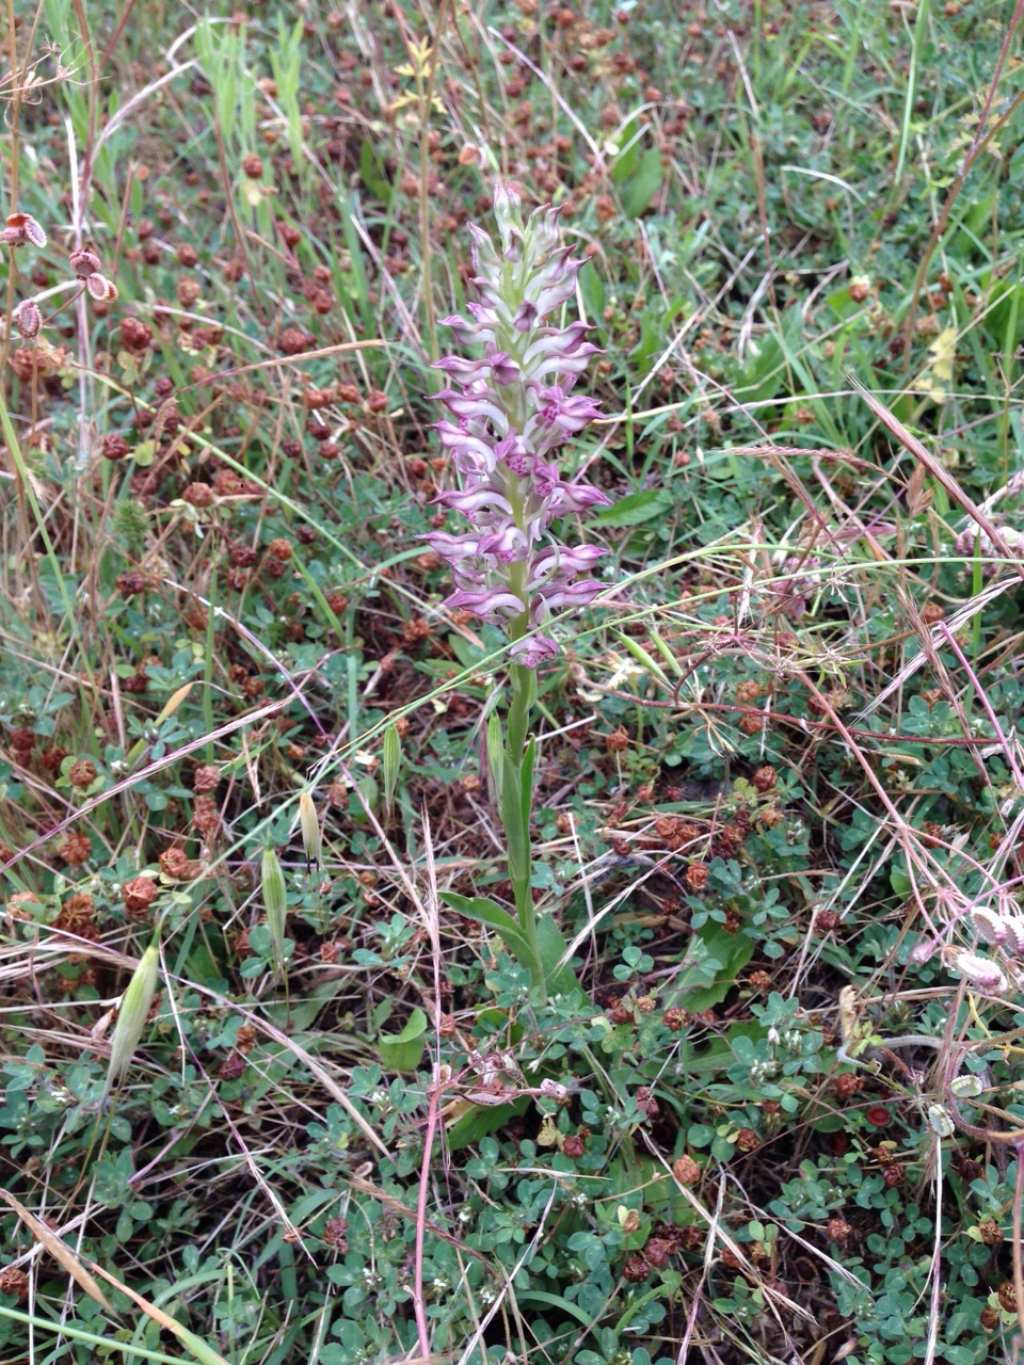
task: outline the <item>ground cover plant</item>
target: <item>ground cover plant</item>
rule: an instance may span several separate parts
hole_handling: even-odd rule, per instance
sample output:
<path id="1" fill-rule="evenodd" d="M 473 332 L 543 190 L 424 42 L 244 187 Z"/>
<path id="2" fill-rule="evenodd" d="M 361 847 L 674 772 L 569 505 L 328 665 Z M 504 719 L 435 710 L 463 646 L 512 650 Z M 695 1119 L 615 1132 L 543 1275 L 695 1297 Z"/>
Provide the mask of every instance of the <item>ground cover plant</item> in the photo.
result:
<path id="1" fill-rule="evenodd" d="M 1019 740 L 1024 549 L 1021 3 L 365 0 L 176 5 L 157 0 L 9 0 L 3 12 L 0 667 L 0 1361 L 426 1362 L 633 1365 L 1011 1360 L 1023 1326 L 1024 758 Z"/>

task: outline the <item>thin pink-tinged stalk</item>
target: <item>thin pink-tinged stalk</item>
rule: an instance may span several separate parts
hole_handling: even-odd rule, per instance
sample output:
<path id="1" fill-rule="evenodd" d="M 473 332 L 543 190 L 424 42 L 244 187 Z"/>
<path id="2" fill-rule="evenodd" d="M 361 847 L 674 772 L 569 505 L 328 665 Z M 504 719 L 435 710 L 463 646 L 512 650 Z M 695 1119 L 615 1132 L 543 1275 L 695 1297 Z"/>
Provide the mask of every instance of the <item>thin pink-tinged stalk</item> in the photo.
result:
<path id="1" fill-rule="evenodd" d="M 439 1075 L 435 1074 L 435 1079 L 429 1091 L 428 1109 L 416 1211 L 413 1300 L 420 1352 L 425 1359 L 431 1356 L 430 1330 L 427 1318 L 423 1285 L 423 1271 L 426 1224 L 426 1211 L 432 1154 L 442 1088 Z"/>
<path id="2" fill-rule="evenodd" d="M 1013 1209 L 1012 1246 L 1013 1280 L 1018 1321 L 1024 1332 L 1024 1263 L 1022 1263 L 1022 1202 L 1024 1202 L 1024 1142 L 1017 1142 L 1016 1147 L 1016 1173 Z"/>

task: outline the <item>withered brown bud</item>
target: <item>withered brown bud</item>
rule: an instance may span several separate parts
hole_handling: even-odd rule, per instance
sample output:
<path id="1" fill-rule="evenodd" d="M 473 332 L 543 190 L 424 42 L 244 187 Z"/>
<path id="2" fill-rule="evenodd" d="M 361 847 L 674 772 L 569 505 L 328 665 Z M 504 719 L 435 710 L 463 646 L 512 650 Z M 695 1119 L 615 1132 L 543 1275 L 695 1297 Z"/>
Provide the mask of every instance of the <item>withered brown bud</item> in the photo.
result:
<path id="1" fill-rule="evenodd" d="M 691 1157 L 686 1154 L 676 1159 L 672 1165 L 673 1174 L 679 1184 L 687 1186 L 694 1184 L 700 1179 L 701 1171 L 697 1162 Z"/>
<path id="2" fill-rule="evenodd" d="M 41 313 L 36 303 L 32 299 L 27 299 L 18 306 L 14 313 L 14 322 L 17 329 L 22 336 L 28 339 L 35 337 L 39 332 L 42 322 Z"/>
<path id="3" fill-rule="evenodd" d="M 686 870 L 685 877 L 686 884 L 690 890 L 696 893 L 703 891 L 707 884 L 709 877 L 709 869 L 704 863 L 695 862 L 689 864 Z"/>
<path id="4" fill-rule="evenodd" d="M 294 326 L 290 326 L 283 329 L 278 337 L 278 349 L 287 355 L 294 355 L 299 354 L 309 348 L 309 339 L 302 329 Z"/>
<path id="5" fill-rule="evenodd" d="M 101 452 L 104 458 L 114 461 L 120 460 L 129 454 L 131 448 L 126 438 L 119 433 L 111 433 L 103 438 L 101 445 Z"/>
<path id="6" fill-rule="evenodd" d="M 152 343 L 152 331 L 150 327 L 137 318 L 130 316 L 124 319 L 121 325 L 120 336 L 122 345 L 129 351 L 141 352 L 147 349 Z"/>
<path id="7" fill-rule="evenodd" d="M 777 779 L 775 770 L 772 766 L 764 765 L 755 771 L 752 778 L 752 784 L 759 793 L 764 794 L 774 789 Z"/>
<path id="8" fill-rule="evenodd" d="M 184 501 L 197 508 L 205 508 L 211 506 L 215 500 L 215 494 L 213 488 L 207 483 L 200 481 L 189 483 L 182 495 Z"/>
<path id="9" fill-rule="evenodd" d="M 150 876 L 137 876 L 124 883 L 122 890 L 122 899 L 126 910 L 130 915 L 137 916 L 145 914 L 158 895 L 158 887 L 156 881 Z"/>
<path id="10" fill-rule="evenodd" d="M 97 771 L 93 762 L 88 759 L 79 759 L 69 768 L 68 779 L 72 785 L 78 789 L 88 788 L 96 779 Z"/>
<path id="11" fill-rule="evenodd" d="M 214 791 L 220 783 L 220 771 L 214 764 L 204 764 L 197 768 L 193 777 L 193 790 L 198 793 L 206 793 Z"/>

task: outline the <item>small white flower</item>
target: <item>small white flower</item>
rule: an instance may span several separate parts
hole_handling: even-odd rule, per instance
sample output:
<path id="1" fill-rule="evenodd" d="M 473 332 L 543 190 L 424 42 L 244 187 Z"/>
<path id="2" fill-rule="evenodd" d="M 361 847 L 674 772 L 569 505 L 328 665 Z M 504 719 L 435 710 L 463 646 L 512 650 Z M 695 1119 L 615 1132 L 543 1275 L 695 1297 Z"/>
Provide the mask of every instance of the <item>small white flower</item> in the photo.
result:
<path id="1" fill-rule="evenodd" d="M 957 1098 L 965 1099 L 974 1098 L 981 1094 L 984 1087 L 980 1077 L 973 1074 L 964 1074 L 955 1078 L 951 1084 L 951 1090 Z"/>
<path id="2" fill-rule="evenodd" d="M 930 1104 L 927 1109 L 928 1123 L 932 1130 L 938 1137 L 943 1138 L 951 1136 L 954 1131 L 954 1125 L 949 1115 L 943 1106 L 939 1104 Z"/>

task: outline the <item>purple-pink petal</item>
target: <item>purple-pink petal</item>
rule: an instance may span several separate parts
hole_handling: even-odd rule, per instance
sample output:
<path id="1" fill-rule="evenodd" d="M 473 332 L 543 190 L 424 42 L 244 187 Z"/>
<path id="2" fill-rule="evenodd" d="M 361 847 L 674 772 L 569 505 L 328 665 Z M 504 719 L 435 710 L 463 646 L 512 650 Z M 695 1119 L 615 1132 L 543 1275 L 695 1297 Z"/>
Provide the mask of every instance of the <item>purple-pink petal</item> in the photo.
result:
<path id="1" fill-rule="evenodd" d="M 449 608 L 466 610 L 483 619 L 494 619 L 497 614 L 519 615 L 524 609 L 523 601 L 511 592 L 498 588 L 477 591 L 457 590 L 446 599 L 445 604 Z"/>

